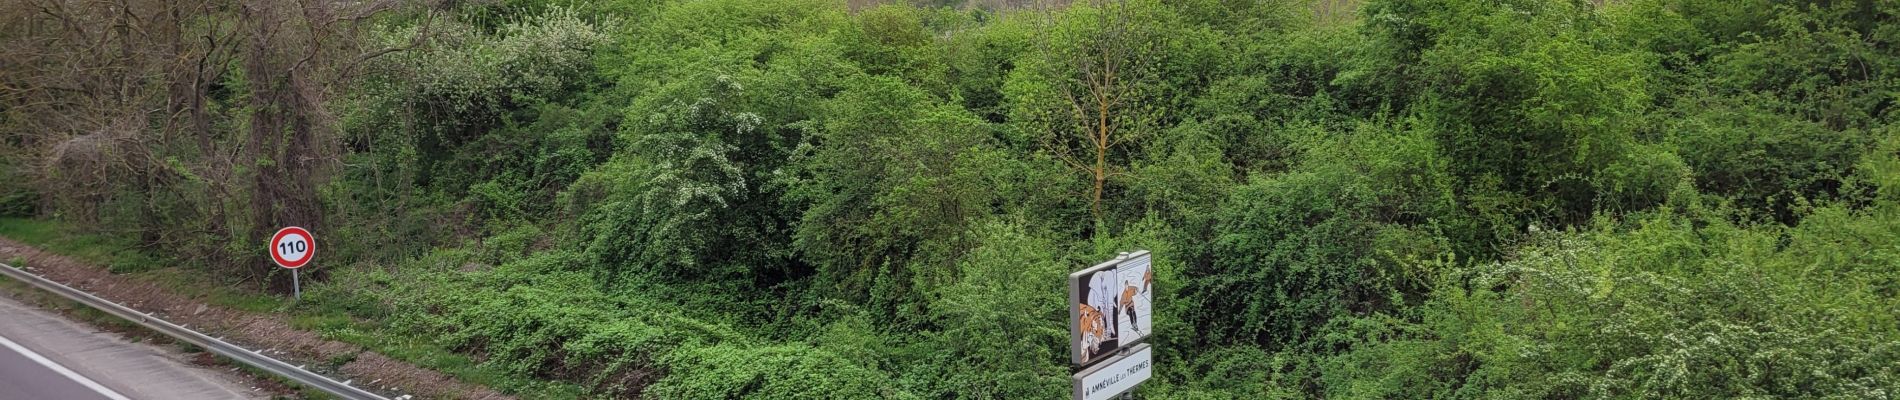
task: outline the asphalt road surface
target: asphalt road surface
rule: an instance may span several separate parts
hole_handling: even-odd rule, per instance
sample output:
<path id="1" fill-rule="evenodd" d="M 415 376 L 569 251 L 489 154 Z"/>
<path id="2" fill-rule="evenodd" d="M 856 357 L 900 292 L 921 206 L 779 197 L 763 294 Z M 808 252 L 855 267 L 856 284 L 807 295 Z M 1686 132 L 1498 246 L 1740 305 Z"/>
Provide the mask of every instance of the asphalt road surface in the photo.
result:
<path id="1" fill-rule="evenodd" d="M 255 399 L 268 397 L 230 375 L 190 364 L 185 356 L 168 349 L 127 341 L 116 334 L 101 331 L 0 295 L 0 400 L 239 399 Z"/>
<path id="2" fill-rule="evenodd" d="M 22 399 L 118 400 L 128 398 L 117 392 L 109 389 L 7 339 L 0 337 L 0 399 Z"/>

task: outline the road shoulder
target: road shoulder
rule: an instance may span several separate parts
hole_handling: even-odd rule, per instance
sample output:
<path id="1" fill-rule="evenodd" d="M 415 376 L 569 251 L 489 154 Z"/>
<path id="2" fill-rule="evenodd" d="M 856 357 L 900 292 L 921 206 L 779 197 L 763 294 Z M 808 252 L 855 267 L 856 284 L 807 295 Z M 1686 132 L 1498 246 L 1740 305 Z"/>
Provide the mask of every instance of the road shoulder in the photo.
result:
<path id="1" fill-rule="evenodd" d="M 177 350 L 153 345 L 145 341 L 134 341 L 124 335 L 99 329 L 74 321 L 5 296 L 0 296 L 0 319 L 8 322 L 0 325 L 0 335 L 20 346 L 103 386 L 131 398 L 144 399 L 254 399 L 269 398 L 271 394 L 255 388 L 243 377 L 197 365 L 191 361 L 193 357 Z"/>

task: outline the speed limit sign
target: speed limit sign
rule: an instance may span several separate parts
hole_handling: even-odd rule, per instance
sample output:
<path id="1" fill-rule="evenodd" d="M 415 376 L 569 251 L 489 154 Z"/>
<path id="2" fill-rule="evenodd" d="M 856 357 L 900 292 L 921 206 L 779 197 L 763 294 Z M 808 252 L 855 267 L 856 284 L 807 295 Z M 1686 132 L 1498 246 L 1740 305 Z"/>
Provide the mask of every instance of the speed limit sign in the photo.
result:
<path id="1" fill-rule="evenodd" d="M 314 238 L 308 231 L 302 228 L 293 226 L 280 229 L 270 240 L 270 250 L 273 261 L 281 267 L 293 269 L 300 268 L 309 262 L 315 251 Z"/>

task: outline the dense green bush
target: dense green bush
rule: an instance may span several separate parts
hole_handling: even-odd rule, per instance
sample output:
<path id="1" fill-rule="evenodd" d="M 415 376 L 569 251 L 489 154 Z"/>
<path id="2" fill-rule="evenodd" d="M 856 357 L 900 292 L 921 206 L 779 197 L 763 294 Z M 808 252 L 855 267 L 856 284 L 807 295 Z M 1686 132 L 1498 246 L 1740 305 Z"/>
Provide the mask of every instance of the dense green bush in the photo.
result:
<path id="1" fill-rule="evenodd" d="M 1383 311 L 1406 305 L 1430 271 L 1409 270 L 1395 261 L 1444 253 L 1444 240 L 1433 238 L 1438 216 L 1453 213 L 1448 162 L 1438 154 L 1436 144 L 1419 131 L 1393 131 L 1388 127 L 1367 126 L 1336 141 L 1318 143 L 1316 152 L 1300 171 L 1259 179 L 1235 190 L 1218 222 L 1217 235 L 1203 252 L 1207 259 L 1191 264 L 1183 300 L 1194 305 L 1195 315 L 1188 315 L 1199 334 L 1218 343 L 1254 343 L 1264 345 L 1292 345 L 1304 342 L 1335 317 Z"/>
<path id="2" fill-rule="evenodd" d="M 1066 394 L 1067 380 L 1062 378 L 1067 339 L 1062 287 L 1068 268 L 1049 240 L 1027 233 L 1018 221 L 992 221 L 976 226 L 971 233 L 980 244 L 956 265 L 957 273 L 920 287 L 937 288 L 931 297 L 929 320 L 940 329 L 923 336 L 900 367 L 919 389 L 915 392 L 931 397 L 1008 398 L 1059 397 Z"/>
<path id="3" fill-rule="evenodd" d="M 855 368 L 849 360 L 804 346 L 782 346 L 746 348 L 723 345 L 680 351 L 658 361 L 678 372 L 658 382 L 650 390 L 649 395 L 664 398 L 748 398 L 771 399 L 842 398 L 908 398 L 892 386 L 887 376 L 862 368 Z"/>
<path id="4" fill-rule="evenodd" d="M 359 146 L 397 154 L 407 153 L 417 162 L 416 181 L 456 193 L 496 176 L 536 167 L 536 156 L 550 153 L 559 158 L 560 149 L 538 153 L 542 137 L 573 123 L 559 115 L 538 116 L 559 110 L 546 103 L 572 104 L 576 91 L 590 87 L 597 78 L 592 60 L 594 50 L 609 43 L 613 20 L 588 21 L 571 9 L 557 8 L 503 25 L 492 34 L 459 20 L 438 21 L 428 27 L 430 38 L 421 48 L 393 53 L 370 64 L 364 89 L 349 102 L 346 130 L 354 131 Z M 380 45 L 402 47 L 424 28 L 419 25 L 398 25 L 376 35 Z M 408 143 L 385 143 L 392 138 L 408 138 Z M 497 153 L 509 155 L 497 161 Z"/>
<path id="5" fill-rule="evenodd" d="M 1428 304 L 1397 319 L 1376 319 L 1360 346 L 1331 362 L 1328 392 L 1351 397 L 1751 397 L 1770 396 L 1876 398 L 1894 394 L 1900 345 L 1895 339 L 1896 316 L 1882 311 L 1895 307 L 1892 241 L 1900 239 L 1892 208 L 1858 211 L 1827 207 L 1808 216 L 1800 227 L 1739 226 L 1723 221 L 1722 215 L 1644 215 L 1623 223 L 1603 221 L 1587 232 L 1543 233 L 1508 260 L 1447 273 Z"/>
<path id="6" fill-rule="evenodd" d="M 1003 157 L 996 151 L 983 123 L 960 108 L 936 104 L 927 94 L 892 78 L 865 78 L 831 100 L 820 120 L 822 124 L 808 142 L 800 144 L 791 171 L 779 181 L 789 187 L 788 197 L 803 204 L 794 246 L 804 259 L 816 264 L 818 283 L 834 287 L 840 297 L 858 302 L 873 301 L 873 306 L 893 313 L 886 318 L 920 314 L 918 293 L 910 284 L 917 278 L 909 268 L 916 258 L 964 253 L 972 246 L 964 231 L 976 219 L 988 214 L 997 194 L 983 171 Z"/>
<path id="7" fill-rule="evenodd" d="M 583 215 L 582 235 L 590 240 L 587 250 L 604 281 L 611 282 L 630 274 L 644 273 L 688 277 L 744 277 L 749 266 L 766 266 L 774 251 L 731 253 L 734 248 L 766 249 L 785 245 L 784 235 L 770 220 L 775 213 L 758 170 L 768 164 L 774 141 L 760 114 L 739 110 L 742 85 L 723 75 L 701 84 L 684 85 L 674 96 L 654 101 L 651 109 L 630 110 L 630 123 L 623 134 L 632 150 L 593 174 L 579 185 L 601 185 L 605 192 L 600 205 Z"/>
<path id="8" fill-rule="evenodd" d="M 1862 152 L 1870 146 L 1871 137 L 1857 130 L 1841 131 L 1829 129 L 1818 123 L 1751 106 L 1756 101 L 1738 100 L 1711 100 L 1704 110 L 1672 119 L 1669 130 L 1686 163 L 1696 171 L 1696 185 L 1705 192 L 1732 196 L 1749 208 L 1780 213 L 1774 216 L 1786 221 L 1792 213 L 1793 202 L 1799 199 L 1828 198 L 1834 196 Z"/>

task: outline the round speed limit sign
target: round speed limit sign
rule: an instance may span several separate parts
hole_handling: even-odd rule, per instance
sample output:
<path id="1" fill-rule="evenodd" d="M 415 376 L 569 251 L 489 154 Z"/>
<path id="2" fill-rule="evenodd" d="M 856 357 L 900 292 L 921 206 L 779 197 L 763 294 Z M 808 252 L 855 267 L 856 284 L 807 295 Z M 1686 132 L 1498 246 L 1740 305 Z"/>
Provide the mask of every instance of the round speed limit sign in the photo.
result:
<path id="1" fill-rule="evenodd" d="M 307 264 L 314 254 L 315 249 L 314 238 L 308 231 L 302 228 L 293 226 L 280 229 L 272 238 L 270 242 L 270 250 L 273 261 L 284 268 L 299 268 Z"/>

